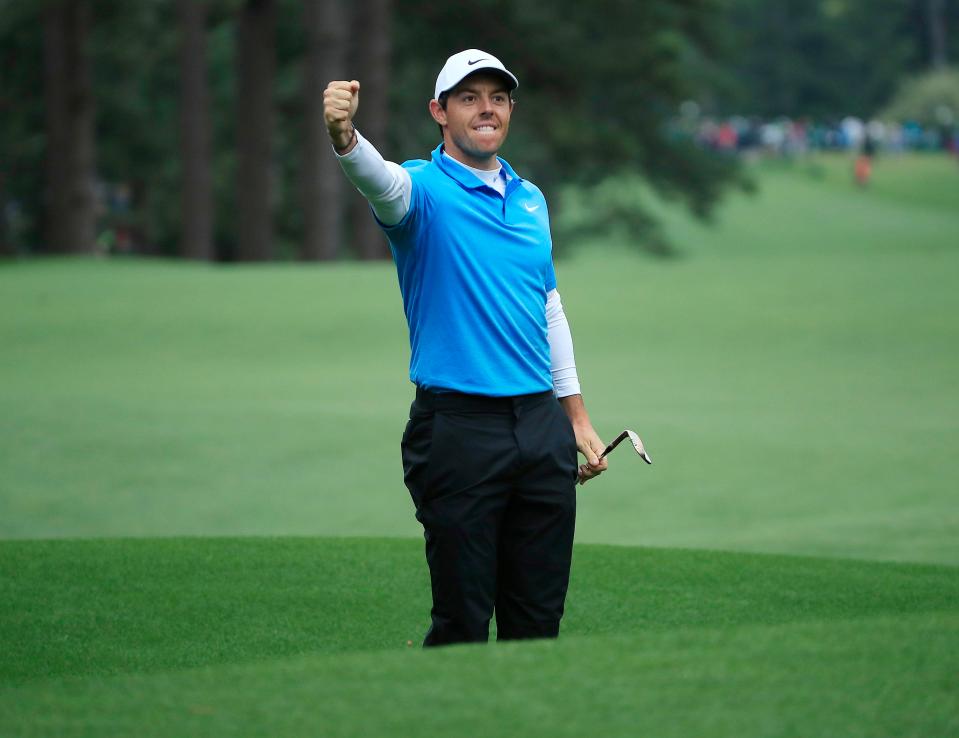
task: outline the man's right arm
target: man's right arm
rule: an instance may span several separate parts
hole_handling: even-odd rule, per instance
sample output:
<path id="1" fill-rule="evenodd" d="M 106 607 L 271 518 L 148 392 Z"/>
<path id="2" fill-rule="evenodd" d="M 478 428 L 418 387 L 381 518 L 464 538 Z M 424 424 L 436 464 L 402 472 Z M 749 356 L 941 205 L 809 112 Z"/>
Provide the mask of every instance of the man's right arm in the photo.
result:
<path id="1" fill-rule="evenodd" d="M 358 81 L 331 81 L 324 93 L 324 116 L 333 147 L 344 173 L 370 203 L 378 219 L 386 226 L 395 225 L 402 221 L 409 209 L 412 191 L 412 183 L 409 173 L 397 164 L 385 161 L 373 145 L 358 133 L 353 124 L 353 118 L 357 110 L 360 85 Z"/>

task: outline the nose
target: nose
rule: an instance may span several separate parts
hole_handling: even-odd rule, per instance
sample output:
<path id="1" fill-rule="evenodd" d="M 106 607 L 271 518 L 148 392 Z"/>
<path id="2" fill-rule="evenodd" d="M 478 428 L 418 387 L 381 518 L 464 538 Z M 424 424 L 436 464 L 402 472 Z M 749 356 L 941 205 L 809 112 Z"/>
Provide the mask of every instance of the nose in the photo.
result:
<path id="1" fill-rule="evenodd" d="M 492 114 L 493 109 L 493 105 L 491 100 L 489 96 L 485 96 L 481 98 L 481 114 Z"/>

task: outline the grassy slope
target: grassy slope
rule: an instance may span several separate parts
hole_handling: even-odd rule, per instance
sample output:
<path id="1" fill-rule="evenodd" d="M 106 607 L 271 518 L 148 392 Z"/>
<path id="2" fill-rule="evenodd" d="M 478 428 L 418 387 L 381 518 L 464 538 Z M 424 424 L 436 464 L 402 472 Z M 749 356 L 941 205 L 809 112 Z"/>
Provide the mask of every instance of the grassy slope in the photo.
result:
<path id="1" fill-rule="evenodd" d="M 0 734 L 7 735 L 397 735 L 418 735 L 470 725 L 474 735 L 635 735 L 640 730 L 657 736 L 946 735 L 958 728 L 959 569 L 723 553 L 580 546 L 561 642 L 424 652 L 404 646 L 423 631 L 425 579 L 418 543 L 398 540 L 234 539 L 161 540 L 6 542 L 0 545 L 0 641 L 6 645 L 0 673 Z"/>
<path id="2" fill-rule="evenodd" d="M 628 424 L 639 429 L 658 464 L 647 469 L 626 455 L 614 457 L 612 471 L 581 493 L 579 541 L 788 552 L 959 564 L 959 508 L 955 503 L 959 434 L 959 291 L 958 211 L 959 181 L 952 162 L 928 158 L 884 163 L 870 193 L 849 188 L 844 162 L 828 161 L 820 172 L 767 171 L 760 196 L 732 198 L 713 231 L 667 209 L 667 228 L 688 258 L 666 264 L 632 257 L 611 246 L 584 250 L 558 265 L 559 282 L 575 336 L 580 371 L 594 422 L 607 438 Z M 208 267 L 190 265 L 54 261 L 10 265 L 0 269 L 0 469 L 0 537 L 287 534 L 415 536 L 419 533 L 400 479 L 398 441 L 411 392 L 406 378 L 407 338 L 391 265 Z"/>
<path id="3" fill-rule="evenodd" d="M 561 641 L 425 652 L 404 645 L 422 636 L 428 593 L 419 542 L 398 540 L 284 539 L 0 541 L 0 735 L 389 735 L 470 734 L 538 736 L 942 736 L 959 734 L 959 581 L 956 568 L 691 551 L 579 546 Z M 957 332 L 956 173 L 932 158 L 884 162 L 872 192 L 850 191 L 845 161 L 827 160 L 820 169 L 766 172 L 761 197 L 730 202 L 716 230 L 707 230 L 666 209 L 667 228 L 689 257 L 675 264 L 637 260 L 608 245 L 563 262 L 558 271 L 594 419 L 608 436 L 625 423 L 639 426 L 658 462 L 649 470 L 623 461 L 581 495 L 578 540 L 733 548 L 959 563 L 956 504 Z M 0 269 L 0 537 L 267 533 L 416 534 L 398 471 L 397 440 L 407 399 L 404 326 L 389 266 L 207 268 L 187 265 L 55 261 Z"/>
<path id="4" fill-rule="evenodd" d="M 955 651 L 959 619 L 954 615 L 925 615 L 784 626 L 756 626 L 726 629 L 686 629 L 625 639 L 581 639 L 484 649 L 453 648 L 442 653 L 363 653 L 343 657 L 313 656 L 259 664 L 77 681 L 69 680 L 0 692 L 0 725 L 16 736 L 265 736 L 375 736 L 474 735 L 553 737 L 653 735 L 664 738 L 712 738 L 838 736 L 849 738 L 947 738 L 959 730 Z"/>

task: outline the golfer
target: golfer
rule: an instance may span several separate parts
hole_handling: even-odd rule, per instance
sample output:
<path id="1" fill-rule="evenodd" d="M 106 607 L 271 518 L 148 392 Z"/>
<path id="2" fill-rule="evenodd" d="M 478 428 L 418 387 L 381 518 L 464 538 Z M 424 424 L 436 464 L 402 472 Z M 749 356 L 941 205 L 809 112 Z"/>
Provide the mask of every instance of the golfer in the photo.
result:
<path id="1" fill-rule="evenodd" d="M 387 236 L 398 274 L 411 345 L 410 377 L 417 389 L 401 444 L 404 478 L 423 528 L 434 603 L 424 646 L 488 640 L 489 623 L 495 611 L 498 639 L 557 637 L 568 585 L 574 532 L 576 486 L 605 471 L 604 445 L 592 427 L 580 393 L 570 332 L 556 285 L 547 205 L 541 191 L 497 155 L 509 130 L 518 80 L 494 55 L 473 48 L 451 56 L 439 73 L 429 111 L 444 139 L 427 160 L 388 163 L 352 124 L 359 104 L 360 81 L 333 81 L 324 92 L 325 118 L 334 150 L 346 175 L 370 203 L 374 217 Z M 587 463 L 578 465 L 577 450 Z"/>

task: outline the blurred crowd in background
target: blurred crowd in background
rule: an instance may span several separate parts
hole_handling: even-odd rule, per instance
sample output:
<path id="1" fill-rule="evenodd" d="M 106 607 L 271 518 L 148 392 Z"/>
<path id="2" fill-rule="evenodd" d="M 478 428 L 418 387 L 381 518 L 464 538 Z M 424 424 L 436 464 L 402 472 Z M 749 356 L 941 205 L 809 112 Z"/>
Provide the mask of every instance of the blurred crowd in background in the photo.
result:
<path id="1" fill-rule="evenodd" d="M 915 121 L 900 122 L 875 119 L 866 121 L 852 115 L 833 121 L 818 121 L 805 118 L 795 120 L 785 117 L 768 120 L 755 117 L 733 116 L 723 119 L 685 115 L 677 122 L 678 130 L 694 139 L 702 147 L 719 152 L 733 152 L 748 155 L 762 154 L 789 157 L 821 151 L 864 153 L 871 155 L 878 153 L 902 153 L 907 151 L 938 152 L 944 151 L 959 157 L 959 129 L 951 122 L 951 111 L 945 109 L 941 125 L 923 125 Z"/>

